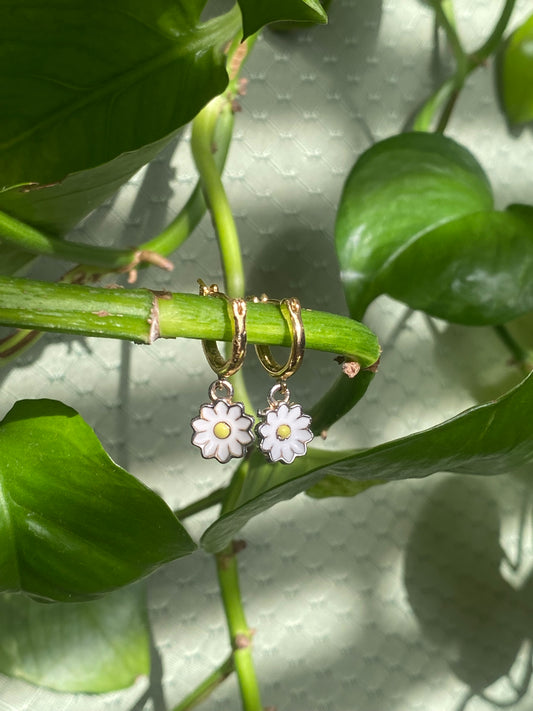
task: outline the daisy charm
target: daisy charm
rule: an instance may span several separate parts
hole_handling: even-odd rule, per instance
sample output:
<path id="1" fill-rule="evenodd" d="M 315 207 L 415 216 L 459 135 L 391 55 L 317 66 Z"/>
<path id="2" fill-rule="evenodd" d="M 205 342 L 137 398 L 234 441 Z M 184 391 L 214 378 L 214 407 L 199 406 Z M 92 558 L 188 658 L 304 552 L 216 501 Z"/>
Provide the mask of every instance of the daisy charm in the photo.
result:
<path id="1" fill-rule="evenodd" d="M 275 401 L 271 394 L 269 398 L 270 408 L 260 413 L 264 419 L 262 423 L 258 425 L 257 430 L 259 437 L 259 446 L 262 452 L 273 462 L 282 462 L 288 464 L 292 463 L 296 457 L 306 455 L 307 445 L 314 437 L 310 429 L 311 417 L 302 413 L 301 405 L 289 403 L 288 389 L 285 393 L 286 400 L 281 402 Z M 274 386 L 273 391 L 281 386 Z"/>
<path id="2" fill-rule="evenodd" d="M 194 432 L 192 439 L 192 444 L 200 448 L 202 456 L 207 459 L 214 458 L 221 463 L 226 463 L 232 458 L 238 458 L 243 457 L 253 440 L 252 428 L 254 420 L 251 416 L 245 414 L 244 406 L 241 402 L 232 403 L 233 388 L 230 383 L 224 380 L 219 380 L 212 384 L 210 391 L 211 402 L 201 406 L 199 416 L 190 421 Z M 217 397 L 217 392 L 224 391 L 228 394 Z"/>

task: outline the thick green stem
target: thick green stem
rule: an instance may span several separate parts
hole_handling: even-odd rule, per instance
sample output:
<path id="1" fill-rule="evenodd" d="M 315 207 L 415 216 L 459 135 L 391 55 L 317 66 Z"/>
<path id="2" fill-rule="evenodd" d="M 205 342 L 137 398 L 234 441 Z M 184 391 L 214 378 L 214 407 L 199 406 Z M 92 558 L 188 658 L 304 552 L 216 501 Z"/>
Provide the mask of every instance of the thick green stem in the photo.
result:
<path id="1" fill-rule="evenodd" d="M 258 684 L 252 658 L 252 640 L 253 632 L 247 624 L 241 600 L 237 563 L 233 543 L 223 551 L 215 556 L 220 590 L 228 626 L 230 641 L 233 650 L 233 659 L 239 682 L 243 711 L 263 711 Z"/>
<path id="2" fill-rule="evenodd" d="M 0 325 L 24 328 L 130 340 L 142 343 L 153 343 L 158 337 L 169 338 L 184 337 L 232 342 L 232 327 L 226 306 L 222 300 L 187 294 L 155 292 L 145 289 L 109 289 L 78 285 L 50 283 L 11 277 L 0 277 Z M 306 347 L 342 355 L 359 362 L 363 369 L 373 364 L 379 358 L 379 346 L 375 335 L 364 325 L 346 317 L 317 311 L 303 310 L 302 314 L 306 335 Z M 248 305 L 247 328 L 249 343 L 290 346 L 292 339 L 287 325 L 277 305 L 260 303 Z"/>
<path id="3" fill-rule="evenodd" d="M 208 698 L 218 686 L 224 682 L 235 670 L 233 655 L 232 653 L 223 663 L 192 692 L 176 706 L 171 711 L 188 711 L 196 707 Z"/>
<path id="4" fill-rule="evenodd" d="M 226 293 L 232 298 L 243 297 L 245 292 L 244 272 L 238 234 L 229 202 L 222 181 L 220 174 L 213 157 L 212 137 L 214 126 L 220 114 L 224 112 L 233 112 L 230 103 L 223 97 L 217 97 L 208 104 L 197 116 L 193 122 L 191 141 L 191 148 L 199 174 L 206 201 L 211 214 L 218 237 L 223 266 L 226 277 Z"/>

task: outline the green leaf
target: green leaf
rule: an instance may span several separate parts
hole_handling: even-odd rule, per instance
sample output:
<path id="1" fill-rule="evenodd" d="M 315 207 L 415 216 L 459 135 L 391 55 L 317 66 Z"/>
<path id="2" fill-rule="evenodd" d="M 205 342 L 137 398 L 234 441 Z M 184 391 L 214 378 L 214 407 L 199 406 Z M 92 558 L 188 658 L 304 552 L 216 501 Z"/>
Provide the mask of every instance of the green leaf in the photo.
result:
<path id="1" fill-rule="evenodd" d="M 162 499 L 113 462 L 105 452 L 93 431 L 73 409 L 54 400 L 24 400 L 17 402 L 0 424 L 0 585 L 1 591 L 21 591 L 39 598 L 69 602 L 96 597 L 147 575 L 164 563 L 191 553 L 196 545 Z"/>
<path id="2" fill-rule="evenodd" d="M 327 15 L 319 0 L 238 0 L 242 15 L 244 38 L 256 32 L 263 26 L 273 22 L 292 20 L 317 23 L 327 23 Z"/>
<path id="3" fill-rule="evenodd" d="M 163 138 L 159 141 L 145 145 L 134 151 L 127 152 L 103 164 L 66 175 L 60 182 L 43 187 L 39 184 L 21 189 L 17 186 L 0 192 L 0 209 L 5 212 L 41 230 L 60 236 L 66 233 L 84 217 L 114 193 L 143 165 L 153 159 L 175 134 Z"/>
<path id="4" fill-rule="evenodd" d="M 45 230 L 64 232 L 148 160 L 213 97 L 223 91 L 227 83 L 223 47 L 241 28 L 238 10 L 201 25 L 199 18 L 206 0 L 116 0 L 112 3 L 96 0 L 88 4 L 79 0 L 57 0 L 52 4 L 39 0 L 30 4 L 14 0 L 3 2 L 0 35 L 0 87 L 5 107 L 0 116 L 0 161 L 3 187 L 15 186 L 0 193 L 0 208 Z M 30 190 L 20 184 L 34 184 Z"/>
<path id="5" fill-rule="evenodd" d="M 149 675 L 150 667 L 149 631 L 143 586 L 136 585 L 111 593 L 103 598 L 88 602 L 45 605 L 16 594 L 0 595 L 0 624 L 2 631 L 2 644 L 0 648 L 0 671 L 9 676 L 17 677 L 38 685 L 64 692 L 102 693 L 128 687 L 141 675 Z"/>
<path id="6" fill-rule="evenodd" d="M 360 320 L 371 301 L 380 293 L 376 285 L 381 271 L 388 266 L 405 246 L 437 226 L 472 212 L 490 210 L 493 206 L 492 192 L 484 172 L 471 154 L 464 148 L 452 140 L 439 134 L 414 133 L 395 136 L 374 145 L 359 158 L 349 176 L 343 190 L 336 222 L 336 244 L 346 296 L 352 317 Z"/>
<path id="7" fill-rule="evenodd" d="M 327 475 L 317 483 L 305 492 L 309 497 L 318 499 L 334 497 L 352 497 L 357 495 L 372 487 L 386 483 L 383 481 L 374 480 L 366 481 L 353 481 L 340 477 L 331 475 Z"/>
<path id="8" fill-rule="evenodd" d="M 503 51 L 499 54 L 497 67 L 499 78 L 498 87 L 503 108 L 508 118 L 512 123 L 521 124 L 533 121 L 533 14 L 509 37 Z"/>
<path id="9" fill-rule="evenodd" d="M 515 388 L 497 400 L 468 410 L 450 420 L 424 431 L 365 450 L 340 452 L 334 451 L 312 450 L 289 466 L 267 464 L 256 452 L 252 457 L 249 471 L 233 511 L 224 515 L 212 524 L 203 535 L 202 544 L 209 551 L 221 550 L 250 519 L 279 502 L 289 499 L 310 488 L 327 475 L 342 477 L 355 482 L 380 482 L 423 477 L 439 472 L 454 472 L 462 474 L 493 475 L 524 468 L 533 464 L 533 372 Z"/>
<path id="10" fill-rule="evenodd" d="M 478 212 L 447 222 L 408 244 L 381 272 L 375 282 L 375 288 L 410 306 L 451 322 L 476 326 L 501 324 L 525 314 L 533 309 L 533 210 L 527 206 L 513 206 L 504 212 Z"/>
<path id="11" fill-rule="evenodd" d="M 24 268 L 30 264 L 36 258 L 34 254 L 30 254 L 24 251 L 0 242 L 0 276 L 9 276 L 23 273 Z"/>

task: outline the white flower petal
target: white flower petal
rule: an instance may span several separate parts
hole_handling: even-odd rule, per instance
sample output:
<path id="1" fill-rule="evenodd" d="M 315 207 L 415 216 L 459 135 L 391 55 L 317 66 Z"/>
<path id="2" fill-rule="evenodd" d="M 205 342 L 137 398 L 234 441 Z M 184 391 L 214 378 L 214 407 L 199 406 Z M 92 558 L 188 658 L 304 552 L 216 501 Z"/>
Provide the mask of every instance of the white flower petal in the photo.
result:
<path id="1" fill-rule="evenodd" d="M 281 460 L 281 443 L 276 440 L 272 444 L 266 451 L 269 455 L 271 461 L 275 462 Z"/>
<path id="2" fill-rule="evenodd" d="M 209 422 L 201 418 L 195 418 L 191 423 L 192 428 L 197 432 L 203 432 L 212 431 L 212 424 Z"/>
<path id="3" fill-rule="evenodd" d="M 241 430 L 234 431 L 234 437 L 235 441 L 236 441 L 242 445 L 246 445 L 250 444 L 253 440 L 253 435 L 249 430 L 245 431 Z M 239 455 L 233 455 L 236 456 L 241 456 Z"/>
<path id="4" fill-rule="evenodd" d="M 276 434 L 274 432 L 267 437 L 263 438 L 263 449 L 264 451 L 268 451 L 272 449 L 272 447 L 277 446 L 279 442 L 278 438 L 274 435 Z"/>
<path id="5" fill-rule="evenodd" d="M 278 418 L 278 414 L 276 410 L 267 411 L 265 423 L 274 426 L 276 425 Z"/>
<path id="6" fill-rule="evenodd" d="M 217 450 L 215 456 L 217 460 L 221 463 L 226 463 L 231 457 L 229 443 L 227 439 L 223 441 L 219 441 L 217 445 Z"/>
<path id="7" fill-rule="evenodd" d="M 282 403 L 278 406 L 277 411 L 278 417 L 281 419 L 286 420 L 289 414 L 289 407 L 286 403 Z"/>
<path id="8" fill-rule="evenodd" d="M 201 407 L 200 412 L 200 417 L 206 421 L 211 422 L 217 419 L 217 416 L 214 410 L 213 406 L 208 404 Z"/>
<path id="9" fill-rule="evenodd" d="M 300 441 L 306 443 L 307 443 L 313 440 L 314 436 L 312 432 L 309 429 L 305 428 L 307 429 L 298 430 L 295 434 L 295 438 Z"/>
<path id="10" fill-rule="evenodd" d="M 300 441 L 296 439 L 294 439 L 291 443 L 291 447 L 293 451 L 296 456 L 300 456 L 306 453 L 307 448 L 305 442 Z"/>
<path id="11" fill-rule="evenodd" d="M 300 405 L 296 404 L 291 407 L 287 415 L 287 422 L 292 424 L 296 422 L 302 415 L 302 410 Z"/>
<path id="12" fill-rule="evenodd" d="M 236 457 L 238 458 L 243 456 L 245 450 L 241 443 L 236 440 L 231 440 L 233 441 L 228 441 L 228 445 L 229 451 L 232 457 Z"/>
<path id="13" fill-rule="evenodd" d="M 207 432 L 201 432 L 193 434 L 192 443 L 195 445 L 201 447 L 211 440 L 212 434 Z"/>
<path id="14" fill-rule="evenodd" d="M 243 408 L 240 404 L 234 403 L 228 408 L 227 417 L 231 422 L 237 422 L 243 415 Z"/>
<path id="15" fill-rule="evenodd" d="M 214 411 L 218 417 L 222 418 L 226 418 L 228 414 L 229 408 L 227 404 L 223 401 L 222 400 L 218 400 L 214 406 Z"/>
<path id="16" fill-rule="evenodd" d="M 248 416 L 244 416 L 235 422 L 235 428 L 242 431 L 249 430 L 252 426 L 254 422 L 252 418 Z"/>
<path id="17" fill-rule="evenodd" d="M 281 454 L 280 458 L 286 463 L 289 464 L 293 462 L 296 456 L 296 454 L 293 448 L 293 443 L 287 441 L 280 443 Z"/>
<path id="18" fill-rule="evenodd" d="M 277 427 L 276 424 L 272 424 L 264 422 L 258 426 L 258 431 L 261 437 L 265 438 L 265 439 L 274 435 Z"/>
<path id="19" fill-rule="evenodd" d="M 206 458 L 213 458 L 216 454 L 218 446 L 218 442 L 210 440 L 202 447 L 202 455 Z"/>
<path id="20" fill-rule="evenodd" d="M 299 430 L 308 429 L 311 423 L 311 417 L 306 415 L 301 415 L 293 424 L 293 426 L 295 430 Z"/>

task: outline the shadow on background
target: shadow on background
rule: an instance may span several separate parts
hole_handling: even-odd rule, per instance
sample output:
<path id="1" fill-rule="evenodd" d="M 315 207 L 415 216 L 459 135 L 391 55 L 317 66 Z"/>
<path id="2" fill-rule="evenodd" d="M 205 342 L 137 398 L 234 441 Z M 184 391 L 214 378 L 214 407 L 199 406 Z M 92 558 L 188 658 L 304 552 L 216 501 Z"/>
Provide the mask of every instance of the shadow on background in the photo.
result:
<path id="1" fill-rule="evenodd" d="M 531 647 L 533 604 L 531 576 L 520 588 L 512 587 L 502 575 L 502 563 L 515 570 L 521 567 L 521 551 L 514 562 L 507 557 L 500 544 L 500 517 L 497 503 L 488 493 L 479 479 L 453 477 L 446 480 L 432 492 L 416 521 L 407 545 L 404 575 L 409 601 L 425 636 L 435 644 L 456 676 L 469 687 L 468 693 L 458 706 L 456 711 L 464 711 L 470 700 L 477 696 L 481 697 L 495 709 L 514 705 L 527 693 L 532 675 L 532 656 Z M 505 699 L 500 700 L 499 683 L 497 698 L 488 697 L 486 690 L 503 679 L 510 684 Z M 517 684 L 511 679 L 511 671 L 515 677 L 517 658 L 526 641 L 527 660 Z M 524 506 L 520 524 L 519 549 L 529 506 Z"/>

